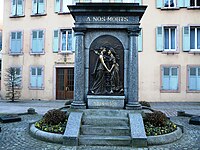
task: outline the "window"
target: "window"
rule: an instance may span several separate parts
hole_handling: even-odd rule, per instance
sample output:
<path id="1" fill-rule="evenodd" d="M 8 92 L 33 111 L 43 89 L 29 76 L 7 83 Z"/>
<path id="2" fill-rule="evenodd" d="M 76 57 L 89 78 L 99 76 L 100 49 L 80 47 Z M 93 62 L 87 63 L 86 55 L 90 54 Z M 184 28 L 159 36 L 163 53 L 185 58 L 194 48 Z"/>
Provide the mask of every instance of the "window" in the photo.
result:
<path id="1" fill-rule="evenodd" d="M 164 50 L 167 51 L 176 51 L 176 28 L 174 27 L 164 27 Z"/>
<path id="2" fill-rule="evenodd" d="M 2 49 L 2 31 L 0 29 L 0 52 Z"/>
<path id="3" fill-rule="evenodd" d="M 35 30 L 33 31 L 32 32 L 32 44 L 31 53 L 34 54 L 43 54 L 44 52 L 44 31 L 42 30 Z"/>
<path id="4" fill-rule="evenodd" d="M 11 0 L 11 16 L 23 16 L 24 14 L 24 0 Z"/>
<path id="5" fill-rule="evenodd" d="M 200 66 L 195 66 L 197 67 L 193 66 L 189 66 L 188 69 L 188 90 L 191 91 L 200 91 Z"/>
<path id="6" fill-rule="evenodd" d="M 183 51 L 187 52 L 191 51 L 189 52 L 200 52 L 200 27 L 192 26 L 185 26 L 187 27 L 183 27 Z"/>
<path id="7" fill-rule="evenodd" d="M 53 51 L 56 52 L 60 51 L 61 52 L 70 52 L 74 50 L 75 39 L 73 33 L 71 29 L 62 29 L 60 30 L 55 30 L 54 32 L 54 36 Z"/>
<path id="8" fill-rule="evenodd" d="M 160 26 L 162 27 L 157 27 L 156 32 L 156 50 L 159 52 L 167 52 L 167 53 L 169 52 L 178 53 L 178 32 L 177 34 L 178 30 L 178 27 L 176 26 Z"/>
<path id="9" fill-rule="evenodd" d="M 45 14 L 45 0 L 32 0 L 32 15 L 41 15 Z"/>
<path id="10" fill-rule="evenodd" d="M 200 6 L 200 0 L 190 0 L 190 6 L 192 7 L 196 7 Z"/>
<path id="11" fill-rule="evenodd" d="M 190 49 L 195 51 L 196 49 L 196 51 L 199 50 L 200 50 L 200 27 L 191 27 L 190 30 Z"/>
<path id="12" fill-rule="evenodd" d="M 176 7 L 176 0 L 164 0 L 164 7 Z"/>
<path id="13" fill-rule="evenodd" d="M 22 78 L 21 80 L 22 72 L 21 74 L 22 70 L 21 72 L 21 67 L 10 67 L 15 71 L 15 75 L 16 81 L 15 79 L 15 84 L 19 89 L 22 85 Z"/>
<path id="14" fill-rule="evenodd" d="M 174 92 L 178 92 L 179 88 L 179 67 L 177 66 L 162 66 L 161 72 L 162 70 L 162 76 L 161 91 L 165 92 L 165 91 L 169 92 L 167 91 L 171 92 L 169 91 Z"/>
<path id="15" fill-rule="evenodd" d="M 33 89 L 42 89 L 43 87 L 43 67 L 31 67 L 30 72 L 30 88 Z"/>
<path id="16" fill-rule="evenodd" d="M 22 38 L 23 40 L 22 36 L 22 32 L 20 31 L 16 31 L 18 32 L 11 32 L 10 35 L 10 54 L 15 54 L 13 55 L 17 54 L 17 55 L 22 53 L 22 47 L 23 49 L 22 42 Z"/>
<path id="17" fill-rule="evenodd" d="M 68 9 L 67 5 L 71 5 L 73 2 L 73 0 L 55 0 L 55 12 L 62 13 L 69 13 L 69 9 Z"/>

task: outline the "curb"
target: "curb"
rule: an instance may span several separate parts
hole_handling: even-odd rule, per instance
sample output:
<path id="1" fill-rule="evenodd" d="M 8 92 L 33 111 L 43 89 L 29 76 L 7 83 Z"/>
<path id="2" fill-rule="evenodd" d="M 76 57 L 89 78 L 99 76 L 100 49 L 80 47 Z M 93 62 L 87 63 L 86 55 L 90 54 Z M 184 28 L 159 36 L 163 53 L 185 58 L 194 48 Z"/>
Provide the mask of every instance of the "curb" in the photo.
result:
<path id="1" fill-rule="evenodd" d="M 31 136 L 35 138 L 43 141 L 55 143 L 59 143 L 62 144 L 63 142 L 63 135 L 61 134 L 51 133 L 39 130 L 39 129 L 35 127 L 34 123 L 30 125 L 29 132 Z"/>
<path id="2" fill-rule="evenodd" d="M 177 130 L 171 133 L 166 134 L 162 135 L 154 136 L 147 136 L 147 141 L 148 145 L 159 145 L 171 143 L 181 138 L 182 136 L 182 131 L 180 127 L 177 127 Z"/>

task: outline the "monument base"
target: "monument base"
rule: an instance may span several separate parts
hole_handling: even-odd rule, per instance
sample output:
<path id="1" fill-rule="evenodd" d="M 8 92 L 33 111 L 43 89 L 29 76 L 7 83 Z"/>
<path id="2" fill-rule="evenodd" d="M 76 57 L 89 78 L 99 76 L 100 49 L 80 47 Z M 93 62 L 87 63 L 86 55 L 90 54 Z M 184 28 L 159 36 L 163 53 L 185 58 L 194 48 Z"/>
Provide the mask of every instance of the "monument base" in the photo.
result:
<path id="1" fill-rule="evenodd" d="M 142 109 L 141 104 L 138 103 L 140 102 L 133 102 L 135 103 L 130 103 L 126 104 L 126 109 L 129 110 L 141 110 Z"/>
<path id="2" fill-rule="evenodd" d="M 88 103 L 88 108 L 91 109 L 105 108 L 118 109 L 122 109 L 124 108 L 124 104 L 125 96 L 112 96 L 96 95 L 87 95 Z"/>

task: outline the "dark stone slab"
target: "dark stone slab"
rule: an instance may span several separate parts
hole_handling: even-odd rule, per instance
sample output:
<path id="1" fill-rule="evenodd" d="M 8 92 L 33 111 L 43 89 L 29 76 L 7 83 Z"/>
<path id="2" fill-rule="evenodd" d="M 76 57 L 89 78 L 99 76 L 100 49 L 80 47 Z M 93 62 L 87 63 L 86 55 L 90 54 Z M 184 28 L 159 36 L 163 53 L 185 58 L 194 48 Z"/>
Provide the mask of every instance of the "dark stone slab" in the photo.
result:
<path id="1" fill-rule="evenodd" d="M 200 125 L 200 116 L 194 116 L 190 118 L 189 123 L 190 124 L 196 125 Z"/>
<path id="2" fill-rule="evenodd" d="M 4 115 L 0 116 L 0 122 L 4 123 L 8 123 L 21 121 L 21 118 L 17 115 Z"/>

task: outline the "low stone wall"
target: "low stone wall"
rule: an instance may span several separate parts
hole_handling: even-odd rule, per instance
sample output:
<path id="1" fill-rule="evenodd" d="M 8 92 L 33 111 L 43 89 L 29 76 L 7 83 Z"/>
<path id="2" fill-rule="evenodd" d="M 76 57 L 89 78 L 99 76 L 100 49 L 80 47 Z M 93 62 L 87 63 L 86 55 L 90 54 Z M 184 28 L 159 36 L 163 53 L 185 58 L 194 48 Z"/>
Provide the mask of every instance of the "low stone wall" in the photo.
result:
<path id="1" fill-rule="evenodd" d="M 155 136 L 147 136 L 147 141 L 148 145 L 159 145 L 171 143 L 181 138 L 182 136 L 182 131 L 180 127 L 177 127 L 177 131 L 176 129 L 174 132 L 167 134 Z"/>
<path id="2" fill-rule="evenodd" d="M 61 143 L 62 145 L 63 141 L 63 135 L 61 134 L 51 133 L 42 131 L 35 127 L 34 123 L 30 125 L 29 132 L 32 136 L 43 141 L 51 142 L 56 143 Z"/>

